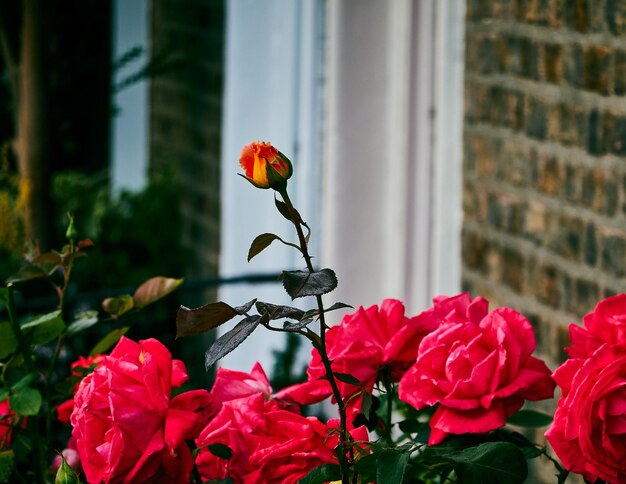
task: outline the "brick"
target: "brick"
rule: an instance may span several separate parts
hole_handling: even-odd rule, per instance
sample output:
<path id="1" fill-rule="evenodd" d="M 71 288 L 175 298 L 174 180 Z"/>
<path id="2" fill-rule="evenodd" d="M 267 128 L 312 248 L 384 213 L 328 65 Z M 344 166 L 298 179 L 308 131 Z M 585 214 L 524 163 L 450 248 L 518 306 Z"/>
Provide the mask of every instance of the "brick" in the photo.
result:
<path id="1" fill-rule="evenodd" d="M 589 90 L 597 92 L 601 94 L 607 95 L 611 92 L 610 77 L 610 67 L 612 50 L 608 47 L 602 46 L 594 46 L 583 49 L 583 87 Z"/>
<path id="2" fill-rule="evenodd" d="M 623 277 L 626 273 L 626 240 L 624 236 L 620 235 L 609 235 L 602 238 L 602 269 L 617 277 Z"/>
<path id="3" fill-rule="evenodd" d="M 567 201 L 574 202 L 578 202 L 580 195 L 580 187 L 581 183 L 580 178 L 580 170 L 570 165 L 565 165 L 565 177 L 563 185 L 562 195 Z"/>
<path id="4" fill-rule="evenodd" d="M 483 237 L 477 234 L 464 231 L 462 235 L 463 245 L 463 257 L 468 267 L 479 272 L 486 272 L 487 264 L 487 242 Z"/>

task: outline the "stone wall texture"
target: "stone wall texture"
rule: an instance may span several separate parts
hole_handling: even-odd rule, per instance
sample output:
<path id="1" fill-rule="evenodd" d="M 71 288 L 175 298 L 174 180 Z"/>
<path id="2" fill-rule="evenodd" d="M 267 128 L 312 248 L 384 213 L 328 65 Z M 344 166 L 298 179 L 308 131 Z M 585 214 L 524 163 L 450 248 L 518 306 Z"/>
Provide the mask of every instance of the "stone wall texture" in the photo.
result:
<path id="1" fill-rule="evenodd" d="M 152 0 L 152 57 L 157 59 L 156 70 L 152 78 L 150 92 L 150 169 L 153 173 L 164 170 L 176 176 L 181 184 L 183 225 L 182 244 L 190 251 L 191 261 L 187 276 L 193 279 L 217 275 L 218 270 L 220 230 L 220 143 L 224 62 L 224 0 Z"/>
<path id="2" fill-rule="evenodd" d="M 626 291 L 626 0 L 467 0 L 464 142 L 463 249 L 463 286 L 474 294 L 483 294 L 495 305 L 509 305 L 523 312 L 535 326 L 539 339 L 539 351 L 554 366 L 565 358 L 563 349 L 568 343 L 567 323 L 578 322 L 601 298 Z"/>

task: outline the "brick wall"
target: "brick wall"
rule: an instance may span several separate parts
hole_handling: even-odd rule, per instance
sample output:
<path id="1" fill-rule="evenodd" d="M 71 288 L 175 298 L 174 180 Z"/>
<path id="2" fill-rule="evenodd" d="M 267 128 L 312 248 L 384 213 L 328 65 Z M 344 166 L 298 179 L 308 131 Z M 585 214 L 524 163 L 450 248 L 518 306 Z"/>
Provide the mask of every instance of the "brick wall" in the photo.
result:
<path id="1" fill-rule="evenodd" d="M 526 314 L 535 326 L 539 336 L 539 349 L 553 367 L 565 356 L 562 348 L 568 344 L 567 323 L 580 319 L 601 298 L 626 290 L 626 0 L 529 0 L 491 1 L 467 0 L 467 17 L 464 144 L 463 286 L 474 294 L 484 294 L 496 305 L 510 305 Z"/>
<path id="2" fill-rule="evenodd" d="M 220 142 L 222 103 L 224 29 L 224 0 L 152 0 L 152 54 L 157 60 L 157 70 L 150 87 L 150 169 L 152 173 L 170 169 L 181 183 L 183 226 L 182 238 L 184 246 L 190 250 L 192 260 L 186 274 L 193 278 L 216 275 L 218 270 L 220 211 Z"/>

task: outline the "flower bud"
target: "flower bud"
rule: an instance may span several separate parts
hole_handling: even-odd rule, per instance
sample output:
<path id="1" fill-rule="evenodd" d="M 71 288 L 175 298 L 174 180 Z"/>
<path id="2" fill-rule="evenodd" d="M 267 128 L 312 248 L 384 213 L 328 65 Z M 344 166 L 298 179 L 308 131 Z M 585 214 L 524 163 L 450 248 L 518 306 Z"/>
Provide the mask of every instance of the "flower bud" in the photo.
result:
<path id="1" fill-rule="evenodd" d="M 241 153 L 240 160 L 240 164 L 245 173 L 245 178 L 258 188 L 270 188 L 279 189 L 286 185 L 286 180 L 291 177 L 293 170 L 291 163 L 283 154 L 269 143 L 255 141 L 245 146 Z"/>

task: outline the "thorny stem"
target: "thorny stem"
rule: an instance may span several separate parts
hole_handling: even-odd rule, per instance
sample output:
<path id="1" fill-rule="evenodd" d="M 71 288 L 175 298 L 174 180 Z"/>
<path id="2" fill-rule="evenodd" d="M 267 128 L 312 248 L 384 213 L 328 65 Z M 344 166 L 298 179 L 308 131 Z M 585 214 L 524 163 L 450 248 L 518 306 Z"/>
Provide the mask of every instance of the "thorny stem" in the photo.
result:
<path id="1" fill-rule="evenodd" d="M 319 313 L 320 327 L 320 343 L 318 348 L 334 397 L 337 402 L 340 419 L 340 442 L 345 454 L 349 452 L 351 459 L 353 454 L 352 444 L 352 440 L 347 430 L 347 424 L 346 407 L 340 392 L 332 370 L 331 363 L 326 350 L 326 326 L 324 308 L 321 295 L 315 295 Z M 306 239 L 302 230 L 301 221 L 289 197 L 286 188 L 278 190 L 288 210 L 292 222 L 295 227 L 298 237 L 302 254 L 309 272 L 313 274 L 314 270 L 308 250 Z M 349 484 L 348 475 L 342 475 L 342 484 Z"/>

